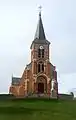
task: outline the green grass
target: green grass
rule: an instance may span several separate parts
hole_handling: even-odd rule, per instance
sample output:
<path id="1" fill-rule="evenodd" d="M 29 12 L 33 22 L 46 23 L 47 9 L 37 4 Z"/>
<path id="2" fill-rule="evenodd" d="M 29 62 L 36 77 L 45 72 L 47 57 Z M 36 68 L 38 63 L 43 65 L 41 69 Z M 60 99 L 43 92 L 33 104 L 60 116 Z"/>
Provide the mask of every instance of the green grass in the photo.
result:
<path id="1" fill-rule="evenodd" d="M 60 101 L 54 100 L 55 101 L 51 100 L 9 100 L 7 101 L 0 101 L 0 120 L 76 120 L 76 101 L 64 101 L 58 100 Z"/>

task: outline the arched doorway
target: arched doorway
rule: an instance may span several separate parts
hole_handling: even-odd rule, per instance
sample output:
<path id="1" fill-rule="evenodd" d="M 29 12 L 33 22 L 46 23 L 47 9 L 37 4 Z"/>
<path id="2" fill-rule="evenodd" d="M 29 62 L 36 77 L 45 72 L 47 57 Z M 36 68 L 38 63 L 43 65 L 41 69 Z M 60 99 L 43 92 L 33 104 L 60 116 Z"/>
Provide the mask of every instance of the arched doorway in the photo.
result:
<path id="1" fill-rule="evenodd" d="M 36 82 L 37 86 L 36 88 L 37 92 L 38 93 L 46 93 L 47 91 L 47 81 L 46 77 L 41 75 L 42 76 L 38 76 L 37 79 L 37 84 Z"/>
<path id="2" fill-rule="evenodd" d="M 44 83 L 38 83 L 38 93 L 44 93 Z"/>

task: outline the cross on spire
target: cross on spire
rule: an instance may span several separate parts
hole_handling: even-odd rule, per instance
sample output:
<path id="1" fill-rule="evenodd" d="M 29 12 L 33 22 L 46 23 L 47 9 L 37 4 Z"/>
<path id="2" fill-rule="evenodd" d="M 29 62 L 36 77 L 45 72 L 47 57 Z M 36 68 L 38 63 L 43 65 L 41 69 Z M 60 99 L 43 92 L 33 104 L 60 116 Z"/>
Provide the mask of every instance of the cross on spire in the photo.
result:
<path id="1" fill-rule="evenodd" d="M 42 6 L 39 6 L 39 10 L 41 13 Z"/>
<path id="2" fill-rule="evenodd" d="M 39 8 L 39 16 L 41 16 L 41 14 L 42 6 L 37 7 Z"/>
<path id="3" fill-rule="evenodd" d="M 39 19 L 36 31 L 34 39 L 45 40 L 46 40 L 45 34 L 42 21 L 41 16 L 41 8 L 43 7 L 39 6 Z"/>

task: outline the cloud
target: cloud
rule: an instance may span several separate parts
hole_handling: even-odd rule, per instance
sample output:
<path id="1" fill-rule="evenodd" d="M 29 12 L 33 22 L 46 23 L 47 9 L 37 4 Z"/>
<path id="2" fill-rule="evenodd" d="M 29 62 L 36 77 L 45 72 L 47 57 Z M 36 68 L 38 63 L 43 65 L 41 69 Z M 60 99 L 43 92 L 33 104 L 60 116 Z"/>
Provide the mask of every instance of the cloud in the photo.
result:
<path id="1" fill-rule="evenodd" d="M 76 12 L 75 14 L 76 8 L 76 1 L 74 0 L 55 0 L 51 1 L 47 0 L 48 1 L 39 0 L 35 0 L 32 2 L 28 0 L 29 1 L 21 0 L 12 0 L 14 1 L 7 0 L 7 2 L 4 0 L 5 1 L 0 1 L 0 48 L 0 83 L 1 81 L 0 91 L 3 92 L 8 91 L 8 85 L 9 87 L 11 81 L 11 77 L 12 73 L 16 76 L 20 76 L 22 73 L 26 64 L 28 64 L 29 61 L 30 63 L 30 46 L 32 41 L 33 41 L 37 23 L 38 19 L 38 12 L 37 8 L 39 4 L 41 4 L 43 8 L 42 9 L 42 18 L 44 26 L 44 29 L 48 40 L 51 41 L 50 54 L 52 61 L 52 63 L 56 65 L 59 71 L 58 74 L 62 75 L 61 80 L 61 82 L 63 78 L 63 82 L 60 85 L 60 90 L 64 90 L 65 91 L 70 88 L 67 88 L 68 83 L 65 82 L 65 85 L 64 82 L 64 81 L 68 81 L 69 83 L 68 78 L 71 82 L 72 81 L 72 77 L 70 77 L 69 78 L 65 75 L 68 74 L 70 76 L 70 73 L 73 77 L 73 74 L 71 73 L 76 73 L 76 67 L 75 63 L 76 59 L 76 45 L 75 47 L 76 41 Z M 64 76 L 61 74 L 65 74 Z M 75 87 L 73 84 L 71 85 Z"/>
<path id="2" fill-rule="evenodd" d="M 75 93 L 76 84 L 76 80 L 75 82 L 76 77 L 76 73 L 70 73 L 72 74 L 68 74 L 64 75 L 66 74 L 61 74 L 59 78 L 58 77 L 59 88 L 59 92 L 64 93 L 73 92 L 74 91 Z"/>

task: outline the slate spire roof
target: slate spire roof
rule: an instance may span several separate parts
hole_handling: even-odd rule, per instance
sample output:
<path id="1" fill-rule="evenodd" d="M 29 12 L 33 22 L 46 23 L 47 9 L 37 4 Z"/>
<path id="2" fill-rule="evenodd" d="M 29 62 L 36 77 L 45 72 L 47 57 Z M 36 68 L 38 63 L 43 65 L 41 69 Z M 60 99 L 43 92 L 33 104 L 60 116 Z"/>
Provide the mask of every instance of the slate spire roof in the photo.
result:
<path id="1" fill-rule="evenodd" d="M 34 43 L 39 44 L 50 44 L 50 43 L 46 38 L 43 25 L 41 17 L 41 10 L 39 13 L 39 20 L 37 26 L 36 32 L 34 38 L 34 40 L 33 40 L 30 48 L 31 50 Z"/>
<path id="2" fill-rule="evenodd" d="M 34 39 L 45 40 L 46 40 L 46 38 L 43 26 L 41 16 L 41 10 L 39 13 L 39 19 L 36 31 Z"/>
<path id="3" fill-rule="evenodd" d="M 20 78 L 16 77 L 13 77 L 12 75 L 12 85 L 19 85 L 20 81 Z"/>

